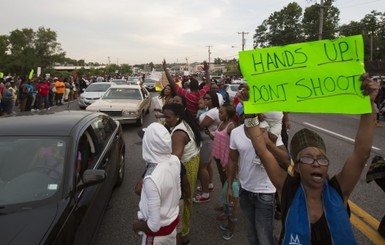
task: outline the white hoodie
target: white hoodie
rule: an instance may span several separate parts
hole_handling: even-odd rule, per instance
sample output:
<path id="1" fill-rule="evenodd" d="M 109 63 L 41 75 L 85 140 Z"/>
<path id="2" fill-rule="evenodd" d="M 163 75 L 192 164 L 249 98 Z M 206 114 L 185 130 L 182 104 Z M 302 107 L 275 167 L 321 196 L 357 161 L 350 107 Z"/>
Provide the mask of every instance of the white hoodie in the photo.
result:
<path id="1" fill-rule="evenodd" d="M 144 178 L 143 185 L 139 207 L 150 229 L 154 232 L 158 231 L 162 227 L 167 226 L 177 218 L 179 210 L 178 206 L 181 195 L 180 174 L 181 168 L 179 159 L 174 155 L 171 154 L 172 149 L 171 144 L 171 136 L 167 129 L 160 123 L 153 123 L 147 127 L 143 139 L 142 149 L 143 158 L 147 163 L 151 163 L 156 166 L 151 171 L 147 171 Z"/>

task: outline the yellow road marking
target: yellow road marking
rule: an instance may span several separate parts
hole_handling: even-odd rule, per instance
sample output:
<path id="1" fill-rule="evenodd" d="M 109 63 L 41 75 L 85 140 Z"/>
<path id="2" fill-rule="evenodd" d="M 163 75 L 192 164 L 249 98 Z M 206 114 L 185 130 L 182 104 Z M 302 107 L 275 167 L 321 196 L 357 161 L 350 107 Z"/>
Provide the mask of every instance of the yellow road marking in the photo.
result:
<path id="1" fill-rule="evenodd" d="M 353 212 L 358 216 L 372 227 L 373 227 L 373 229 L 377 230 L 378 227 L 380 222 L 377 220 L 372 216 L 366 212 L 354 203 L 353 202 L 349 200 L 348 202 L 351 210 Z"/>
<path id="2" fill-rule="evenodd" d="M 385 244 L 385 240 L 377 231 L 377 229 L 379 225 L 379 221 L 363 210 L 354 203 L 349 200 L 349 205 L 352 212 L 350 220 L 352 224 L 366 236 L 375 244 L 381 245 Z"/>

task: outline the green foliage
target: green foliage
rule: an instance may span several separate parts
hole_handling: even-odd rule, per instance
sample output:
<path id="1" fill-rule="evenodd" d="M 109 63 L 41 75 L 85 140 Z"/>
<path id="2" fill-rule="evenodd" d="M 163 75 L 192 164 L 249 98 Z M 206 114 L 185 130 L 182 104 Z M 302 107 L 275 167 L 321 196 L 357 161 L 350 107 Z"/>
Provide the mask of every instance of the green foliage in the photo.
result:
<path id="1" fill-rule="evenodd" d="M 256 30 L 256 34 L 254 36 L 254 47 L 260 47 L 277 46 L 284 45 L 297 42 L 302 40 L 303 35 L 301 21 L 302 12 L 302 8 L 295 2 L 290 3 L 280 11 L 277 11 L 271 14 L 267 20 L 263 21 L 262 25 L 258 26 Z"/>
<path id="2" fill-rule="evenodd" d="M 359 22 L 353 21 L 340 27 L 340 35 L 345 36 L 362 34 L 363 35 L 365 47 L 364 46 L 365 60 L 385 60 L 385 12 L 372 11 L 372 12 L 368 14 L 361 20 Z"/>
<path id="3" fill-rule="evenodd" d="M 225 61 L 220 58 L 215 58 L 214 60 L 214 64 L 220 64 L 225 63 L 223 62 Z"/>
<path id="4" fill-rule="evenodd" d="M 59 43 L 56 41 L 57 37 L 57 33 L 48 28 L 40 27 L 35 31 L 30 28 L 17 29 L 13 31 L 7 36 L 1 36 L 0 41 L 0 56 L 5 64 L 2 65 L 7 73 L 28 74 L 32 68 L 42 67 L 43 70 L 52 66 L 57 62 L 64 60 L 65 54 L 62 50 Z"/>
<path id="5" fill-rule="evenodd" d="M 320 12 L 321 6 L 317 3 L 305 9 L 302 17 L 302 8 L 295 2 L 289 4 L 281 10 L 273 13 L 257 27 L 253 36 L 253 44 L 254 48 L 261 48 L 273 46 L 278 46 L 300 42 L 318 40 L 319 38 Z M 334 0 L 325 0 L 323 6 L 323 16 L 322 39 L 333 39 L 339 36 L 346 36 L 362 34 L 364 38 L 365 60 L 373 59 L 374 60 L 385 60 L 385 14 L 377 11 L 373 11 L 365 16 L 360 22 L 352 21 L 351 23 L 338 26 L 340 10 L 333 5 Z"/>
<path id="6" fill-rule="evenodd" d="M 304 16 L 302 23 L 303 25 L 303 29 L 306 41 L 314 41 L 319 39 L 320 16 L 320 12 L 321 6 L 317 3 L 305 9 Z M 322 39 L 332 39 L 336 38 L 336 33 L 338 29 L 339 14 L 340 12 L 336 7 L 332 6 L 333 0 L 326 0 L 323 5 L 323 22 L 322 35 Z"/>

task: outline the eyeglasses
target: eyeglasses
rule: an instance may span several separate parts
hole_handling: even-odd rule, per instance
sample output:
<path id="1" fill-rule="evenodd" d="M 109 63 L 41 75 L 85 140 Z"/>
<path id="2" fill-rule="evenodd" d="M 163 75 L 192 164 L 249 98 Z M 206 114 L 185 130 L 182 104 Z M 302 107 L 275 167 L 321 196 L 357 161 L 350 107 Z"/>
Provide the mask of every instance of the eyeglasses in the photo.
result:
<path id="1" fill-rule="evenodd" d="M 300 157 L 298 162 L 301 163 L 309 165 L 313 165 L 316 161 L 319 165 L 324 166 L 328 166 L 329 164 L 329 160 L 325 158 L 318 158 L 318 159 L 307 156 L 303 156 L 305 157 Z"/>
<path id="2" fill-rule="evenodd" d="M 204 100 L 211 100 L 211 98 L 209 97 L 204 97 Z"/>

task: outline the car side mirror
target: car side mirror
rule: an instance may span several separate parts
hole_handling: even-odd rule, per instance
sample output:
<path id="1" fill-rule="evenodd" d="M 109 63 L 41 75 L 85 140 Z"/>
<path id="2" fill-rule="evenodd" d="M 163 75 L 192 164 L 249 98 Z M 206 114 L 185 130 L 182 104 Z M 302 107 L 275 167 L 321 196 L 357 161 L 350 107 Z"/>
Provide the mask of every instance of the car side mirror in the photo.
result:
<path id="1" fill-rule="evenodd" d="M 104 181 L 107 177 L 105 170 L 97 169 L 86 169 L 83 174 L 82 179 L 78 185 L 77 188 L 79 190 L 98 184 Z"/>

